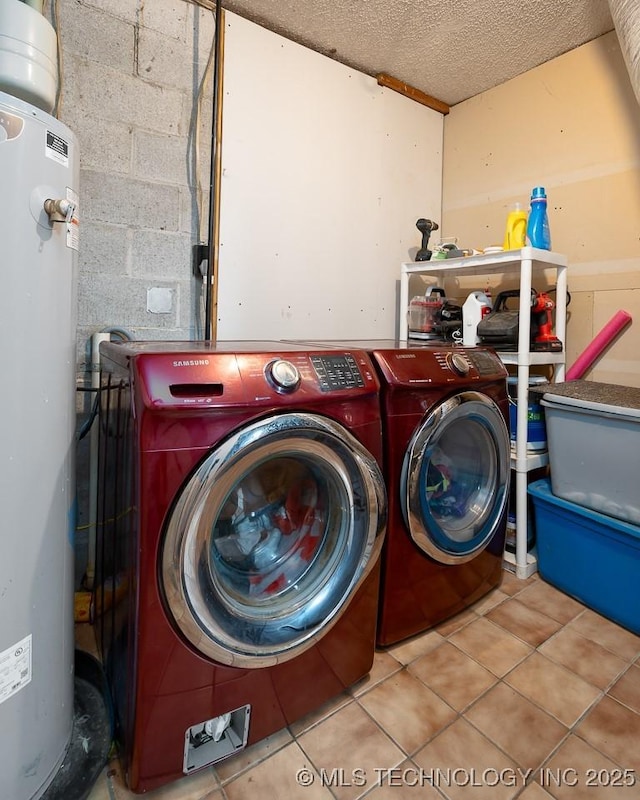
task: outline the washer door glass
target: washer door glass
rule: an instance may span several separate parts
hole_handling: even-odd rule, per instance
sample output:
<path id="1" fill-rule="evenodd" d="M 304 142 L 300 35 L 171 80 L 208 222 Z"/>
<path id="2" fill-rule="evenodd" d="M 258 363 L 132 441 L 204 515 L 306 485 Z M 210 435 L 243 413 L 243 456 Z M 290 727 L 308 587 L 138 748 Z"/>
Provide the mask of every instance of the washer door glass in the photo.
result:
<path id="1" fill-rule="evenodd" d="M 222 663 L 239 666 L 267 666 L 293 657 L 312 645 L 337 620 L 379 556 L 386 522 L 386 498 L 383 478 L 375 459 L 345 428 L 322 416 L 299 413 L 270 417 L 243 428 L 212 451 L 189 478 L 167 520 L 161 556 L 161 570 L 167 605 L 177 627 L 199 651 Z"/>
<path id="2" fill-rule="evenodd" d="M 426 553 L 443 564 L 462 563 L 471 559 L 488 544 L 503 521 L 507 501 L 510 475 L 510 455 L 509 432 L 502 413 L 492 400 L 476 392 L 463 392 L 440 404 L 425 419 L 415 432 L 405 457 L 401 486 L 401 498 L 406 522 L 413 540 Z"/>

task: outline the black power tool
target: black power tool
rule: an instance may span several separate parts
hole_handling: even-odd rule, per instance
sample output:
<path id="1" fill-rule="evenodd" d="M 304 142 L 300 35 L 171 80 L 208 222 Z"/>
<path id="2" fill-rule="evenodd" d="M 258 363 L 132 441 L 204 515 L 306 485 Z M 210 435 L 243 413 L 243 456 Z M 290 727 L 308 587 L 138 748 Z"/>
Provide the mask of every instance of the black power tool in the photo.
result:
<path id="1" fill-rule="evenodd" d="M 514 310 L 507 308 L 507 299 L 512 298 L 519 298 L 520 292 L 519 288 L 500 292 L 497 296 L 491 312 L 483 317 L 477 325 L 477 334 L 483 344 L 491 346 L 501 350 L 516 350 L 518 345 L 519 327 L 519 309 Z M 537 327 L 532 317 L 531 334 L 532 340 L 537 333 Z M 532 309 L 537 295 L 536 291 L 532 288 L 530 303 Z"/>
<path id="2" fill-rule="evenodd" d="M 516 350 L 518 346 L 519 330 L 519 310 L 511 310 L 507 308 L 507 298 L 519 298 L 520 289 L 501 291 L 496 298 L 492 311 L 480 320 L 477 327 L 477 333 L 482 343 L 500 350 Z M 529 346 L 532 351 L 562 351 L 562 343 L 551 332 L 551 311 L 553 304 L 547 294 L 538 292 L 532 287 L 530 301 L 530 341 Z"/>
<path id="3" fill-rule="evenodd" d="M 432 232 L 440 229 L 437 223 L 427 219 L 421 218 L 416 221 L 416 226 L 422 235 L 422 240 L 421 247 L 418 251 L 415 258 L 417 262 L 430 260 L 432 255 L 432 251 L 428 249 L 429 238 Z"/>

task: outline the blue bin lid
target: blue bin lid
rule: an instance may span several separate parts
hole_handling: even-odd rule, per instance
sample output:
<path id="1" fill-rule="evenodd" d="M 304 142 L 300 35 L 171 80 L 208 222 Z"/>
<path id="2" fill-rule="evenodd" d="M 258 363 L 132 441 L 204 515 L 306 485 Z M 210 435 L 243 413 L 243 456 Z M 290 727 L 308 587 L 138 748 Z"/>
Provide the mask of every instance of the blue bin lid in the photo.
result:
<path id="1" fill-rule="evenodd" d="M 633 524 L 604 514 L 559 497 L 552 492 L 550 479 L 542 478 L 528 485 L 527 491 L 532 497 L 534 501 L 539 501 L 555 507 L 584 520 L 588 520 L 601 528 L 603 533 L 615 536 L 621 534 L 630 537 L 640 543 L 640 527 Z"/>

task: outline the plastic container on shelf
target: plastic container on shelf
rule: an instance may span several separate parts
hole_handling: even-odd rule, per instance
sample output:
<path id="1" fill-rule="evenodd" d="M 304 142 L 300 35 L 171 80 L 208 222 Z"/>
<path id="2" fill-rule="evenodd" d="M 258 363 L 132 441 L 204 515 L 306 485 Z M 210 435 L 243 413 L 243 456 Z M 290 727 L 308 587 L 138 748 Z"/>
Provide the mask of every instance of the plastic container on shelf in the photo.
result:
<path id="1" fill-rule="evenodd" d="M 520 202 L 515 204 L 508 214 L 507 219 L 503 248 L 505 251 L 519 249 L 526 245 L 526 240 L 527 222 L 528 216 L 526 210 L 522 209 Z"/>
<path id="2" fill-rule="evenodd" d="M 512 474 L 511 478 L 507 511 L 506 531 L 505 540 L 505 551 L 515 554 L 517 547 L 517 517 L 516 482 Z M 528 520 L 527 529 L 527 551 L 530 551 L 534 543 L 533 529 Z"/>
<path id="3" fill-rule="evenodd" d="M 439 319 L 439 315 L 445 301 L 445 292 L 441 287 L 429 286 L 423 296 L 414 296 L 409 305 L 408 315 L 409 337 L 423 339 L 440 338 L 436 328 Z"/>
<path id="4" fill-rule="evenodd" d="M 482 318 L 491 311 L 491 300 L 484 292 L 478 291 L 474 291 L 469 294 L 462 307 L 462 316 L 463 346 L 475 346 L 481 341 L 477 333 L 477 327 Z"/>
<path id="5" fill-rule="evenodd" d="M 546 250 L 551 250 L 551 240 L 547 208 L 547 199 L 546 192 L 544 187 L 535 187 L 532 191 L 530 203 L 530 210 L 526 232 L 526 245 Z"/>
<path id="6" fill-rule="evenodd" d="M 530 394 L 527 409 L 527 451 L 532 452 L 538 452 L 547 450 L 547 438 L 544 411 L 540 403 L 540 398 L 535 394 Z M 517 404 L 518 376 L 512 376 L 507 379 L 509 396 L 509 408 L 511 443 L 512 448 L 516 447 L 517 431 Z M 529 387 L 547 383 L 547 379 L 542 376 L 530 376 L 528 383 Z"/>

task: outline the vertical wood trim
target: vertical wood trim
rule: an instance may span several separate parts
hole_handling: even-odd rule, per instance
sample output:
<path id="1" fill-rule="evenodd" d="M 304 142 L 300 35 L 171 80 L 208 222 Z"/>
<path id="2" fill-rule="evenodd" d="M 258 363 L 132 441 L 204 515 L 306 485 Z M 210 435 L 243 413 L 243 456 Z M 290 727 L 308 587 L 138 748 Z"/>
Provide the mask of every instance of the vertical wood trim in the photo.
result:
<path id="1" fill-rule="evenodd" d="M 225 12 L 223 8 L 220 17 L 220 31 L 215 31 L 218 38 L 219 56 L 219 70 L 218 74 L 219 90 L 216 125 L 216 135 L 217 141 L 215 171 L 215 183 L 216 189 L 214 219 L 214 240 L 216 245 L 213 254 L 212 285 L 211 289 L 212 293 L 210 310 L 211 338 L 214 343 L 217 339 L 219 254 L 221 182 L 222 140 L 222 128 L 224 97 L 224 54 L 225 32 Z"/>

